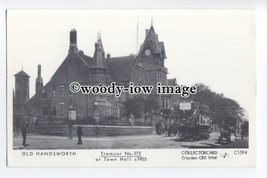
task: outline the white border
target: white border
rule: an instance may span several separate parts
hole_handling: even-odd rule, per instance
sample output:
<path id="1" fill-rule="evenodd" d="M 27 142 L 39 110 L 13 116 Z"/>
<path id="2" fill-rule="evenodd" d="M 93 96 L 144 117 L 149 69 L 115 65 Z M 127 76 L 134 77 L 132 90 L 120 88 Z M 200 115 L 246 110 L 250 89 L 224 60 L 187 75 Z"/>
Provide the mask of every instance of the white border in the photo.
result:
<path id="1" fill-rule="evenodd" d="M 267 87 L 267 81 L 266 77 L 267 69 L 267 2 L 264 0 L 233 0 L 229 1 L 225 0 L 183 0 L 185 1 L 178 0 L 174 1 L 168 0 L 163 1 L 155 0 L 148 0 L 144 1 L 138 0 L 125 1 L 119 0 L 100 0 L 92 2 L 85 2 L 81 0 L 72 1 L 68 0 L 56 2 L 52 0 L 43 1 L 25 0 L 14 0 L 4 1 L 0 0 L 0 5 L 0 40 L 1 44 L 0 53 L 0 84 L 1 92 L 0 97 L 2 101 L 1 103 L 0 112 L 2 116 L 0 120 L 0 138 L 1 142 L 0 151 L 0 173 L 6 177 L 64 177 L 72 177 L 76 176 L 83 177 L 87 177 L 91 176 L 96 177 L 152 177 L 176 177 L 180 176 L 204 178 L 214 177 L 218 178 L 233 177 L 240 177 L 245 178 L 252 177 L 263 178 L 267 177 L 267 129 L 267 113 L 265 107 L 267 107 L 267 92 L 265 92 Z M 6 119 L 6 63 L 6 51 L 5 16 L 5 10 L 8 8 L 256 8 L 257 34 L 257 108 L 257 168 L 249 169 L 203 169 L 197 168 L 193 169 L 172 169 L 168 168 L 162 169 L 119 169 L 115 168 L 109 169 L 97 169 L 93 168 L 87 169 L 69 169 L 65 168 L 57 169 L 30 169 L 6 168 Z"/>

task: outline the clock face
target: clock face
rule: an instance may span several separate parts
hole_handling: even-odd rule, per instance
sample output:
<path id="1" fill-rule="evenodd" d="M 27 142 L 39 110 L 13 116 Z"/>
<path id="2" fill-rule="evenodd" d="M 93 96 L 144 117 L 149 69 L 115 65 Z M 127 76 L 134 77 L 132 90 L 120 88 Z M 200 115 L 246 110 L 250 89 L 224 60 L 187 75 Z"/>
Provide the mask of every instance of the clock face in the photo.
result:
<path id="1" fill-rule="evenodd" d="M 148 56 L 152 53 L 151 52 L 148 48 L 146 51 L 145 49 L 145 55 Z"/>

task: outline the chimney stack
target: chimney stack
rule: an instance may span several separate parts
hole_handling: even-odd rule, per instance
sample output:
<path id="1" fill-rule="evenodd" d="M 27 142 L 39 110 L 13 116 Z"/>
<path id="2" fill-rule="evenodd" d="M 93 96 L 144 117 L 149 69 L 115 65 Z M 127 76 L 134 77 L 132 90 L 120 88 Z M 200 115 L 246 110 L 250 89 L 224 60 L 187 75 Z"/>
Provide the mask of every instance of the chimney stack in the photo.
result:
<path id="1" fill-rule="evenodd" d="M 39 63 L 38 68 L 38 78 L 42 77 L 41 76 L 41 65 Z"/>
<path id="2" fill-rule="evenodd" d="M 36 80 L 36 93 L 39 93 L 37 92 L 42 91 L 43 87 L 43 80 L 41 76 L 41 66 L 39 63 L 38 68 L 38 72 Z"/>
<path id="3" fill-rule="evenodd" d="M 77 53 L 78 52 L 77 43 L 77 31 L 74 29 L 73 28 L 70 32 L 70 43 L 69 50 L 69 54 L 73 53 Z"/>

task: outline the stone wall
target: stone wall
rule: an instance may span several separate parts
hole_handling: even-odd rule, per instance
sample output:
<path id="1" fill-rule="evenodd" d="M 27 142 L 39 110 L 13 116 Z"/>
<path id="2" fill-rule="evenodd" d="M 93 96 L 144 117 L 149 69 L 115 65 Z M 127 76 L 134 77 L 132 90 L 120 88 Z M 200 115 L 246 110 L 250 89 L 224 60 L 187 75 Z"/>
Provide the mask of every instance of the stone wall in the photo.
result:
<path id="1" fill-rule="evenodd" d="M 149 135 L 153 133 L 153 127 L 139 126 L 117 126 L 97 125 L 82 125 L 83 135 L 84 136 L 116 136 L 137 135 Z M 46 126 L 40 126 L 35 128 L 35 133 L 38 134 L 43 135 L 64 136 L 68 136 L 69 134 L 69 129 L 68 125 L 48 125 Z M 74 125 L 72 129 L 72 135 L 74 138 L 77 134 L 77 125 Z"/>

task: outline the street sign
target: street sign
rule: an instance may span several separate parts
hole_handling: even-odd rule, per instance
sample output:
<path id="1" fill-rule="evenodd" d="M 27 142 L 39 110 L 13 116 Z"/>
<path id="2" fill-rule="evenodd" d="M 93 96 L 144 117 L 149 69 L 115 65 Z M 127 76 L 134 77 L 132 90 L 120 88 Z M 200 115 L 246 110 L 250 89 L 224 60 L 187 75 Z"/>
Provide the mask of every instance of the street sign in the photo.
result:
<path id="1" fill-rule="evenodd" d="M 179 109 L 182 110 L 191 110 L 191 102 L 183 102 L 179 103 Z"/>
<path id="2" fill-rule="evenodd" d="M 69 120 L 76 120 L 76 110 L 69 110 Z"/>

